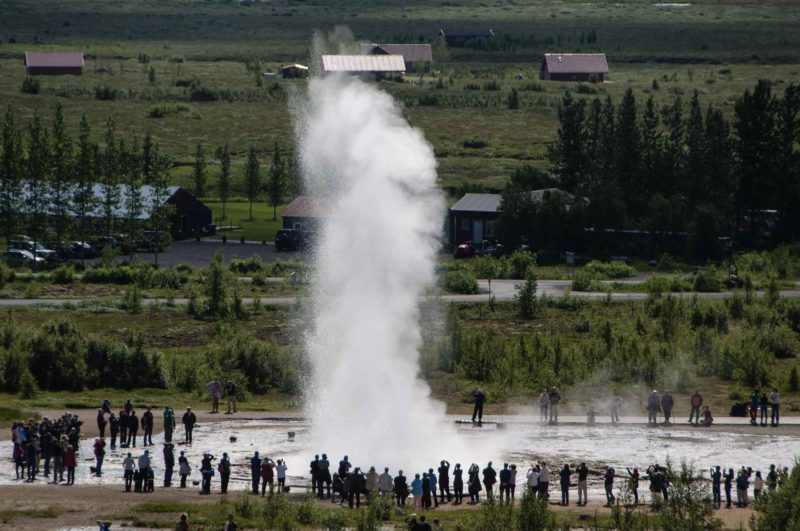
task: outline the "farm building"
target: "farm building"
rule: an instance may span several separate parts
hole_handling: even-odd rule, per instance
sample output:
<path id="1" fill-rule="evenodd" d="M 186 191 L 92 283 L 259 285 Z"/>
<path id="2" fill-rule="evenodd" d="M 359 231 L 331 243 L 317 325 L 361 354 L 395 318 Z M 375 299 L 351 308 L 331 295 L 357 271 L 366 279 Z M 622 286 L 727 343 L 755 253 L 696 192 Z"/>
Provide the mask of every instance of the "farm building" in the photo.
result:
<path id="1" fill-rule="evenodd" d="M 489 194 L 467 193 L 454 205 L 449 210 L 449 243 L 455 246 L 467 242 L 478 243 L 495 237 L 494 224 L 500 215 L 502 194 Z M 569 193 L 557 188 L 546 188 L 529 192 L 533 201 L 538 203 L 551 194 L 563 194 L 572 197 Z"/>
<path id="2" fill-rule="evenodd" d="M 446 44 L 451 47 L 464 47 L 468 42 L 483 41 L 491 41 L 495 35 L 491 28 L 487 31 L 469 31 L 447 32 L 443 29 L 441 29 L 440 34 L 445 40 Z"/>
<path id="3" fill-rule="evenodd" d="M 327 202 L 324 198 L 308 196 L 298 196 L 288 205 L 284 209 L 281 214 L 284 229 L 291 229 L 307 231 L 317 231 L 321 222 L 326 216 L 328 211 L 328 206 Z"/>
<path id="4" fill-rule="evenodd" d="M 212 220 L 212 211 L 182 187 L 173 186 L 166 189 L 157 204 L 174 208 L 170 213 L 171 234 L 174 239 L 179 239 L 212 234 L 215 230 Z M 134 218 L 146 229 L 156 201 L 155 190 L 146 184 L 139 188 L 139 197 L 133 202 L 125 185 L 117 184 L 111 189 L 109 195 L 115 198 L 111 211 L 111 218 L 118 220 L 129 219 L 129 205 L 138 204 Z M 104 219 L 106 215 L 104 200 L 107 196 L 105 185 L 96 183 L 92 187 L 92 196 L 91 201 L 93 208 L 87 213 L 87 217 L 97 220 Z M 27 186 L 23 185 L 22 193 L 23 205 L 28 205 L 31 193 Z M 54 215 L 56 209 L 53 202 L 41 208 L 43 212 Z M 75 204 L 68 204 L 66 212 L 72 215 L 77 214 Z M 69 198 L 76 196 L 76 190 L 67 189 L 62 196 Z M 22 217 L 27 214 L 23 210 Z"/>
<path id="5" fill-rule="evenodd" d="M 35 52 L 25 51 L 25 57 L 26 73 L 31 76 L 36 75 L 81 75 L 84 67 L 84 60 L 82 52 Z"/>
<path id="6" fill-rule="evenodd" d="M 587 81 L 602 82 L 609 70 L 605 54 L 545 54 L 540 70 L 540 79 L 556 81 Z"/>
<path id="7" fill-rule="evenodd" d="M 283 78 L 304 78 L 308 77 L 309 70 L 307 66 L 299 64 L 290 64 L 281 67 L 280 71 Z"/>
<path id="8" fill-rule="evenodd" d="M 452 245 L 457 245 L 468 242 L 479 243 L 494 236 L 493 224 L 498 219 L 501 200 L 501 194 L 489 194 L 467 193 L 454 205 L 450 209 L 450 223 L 449 240 Z"/>
<path id="9" fill-rule="evenodd" d="M 322 67 L 324 73 L 342 73 L 360 75 L 370 75 L 378 78 L 402 76 L 405 71 L 405 63 L 402 55 L 322 55 Z"/>
<path id="10" fill-rule="evenodd" d="M 428 70 L 432 63 L 432 50 L 430 44 L 387 44 L 361 43 L 360 48 L 362 55 L 402 55 L 405 63 L 406 71 Z"/>

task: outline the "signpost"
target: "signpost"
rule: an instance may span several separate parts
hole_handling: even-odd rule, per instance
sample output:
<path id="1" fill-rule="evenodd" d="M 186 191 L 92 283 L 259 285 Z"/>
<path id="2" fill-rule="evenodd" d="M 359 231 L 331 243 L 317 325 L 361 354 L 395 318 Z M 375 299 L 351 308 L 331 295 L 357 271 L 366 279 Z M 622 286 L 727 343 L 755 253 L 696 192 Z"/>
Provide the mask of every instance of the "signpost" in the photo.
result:
<path id="1" fill-rule="evenodd" d="M 575 253 L 573 252 L 566 252 L 565 255 L 566 260 L 566 264 L 568 267 L 568 276 L 573 276 L 574 271 L 575 257 Z"/>

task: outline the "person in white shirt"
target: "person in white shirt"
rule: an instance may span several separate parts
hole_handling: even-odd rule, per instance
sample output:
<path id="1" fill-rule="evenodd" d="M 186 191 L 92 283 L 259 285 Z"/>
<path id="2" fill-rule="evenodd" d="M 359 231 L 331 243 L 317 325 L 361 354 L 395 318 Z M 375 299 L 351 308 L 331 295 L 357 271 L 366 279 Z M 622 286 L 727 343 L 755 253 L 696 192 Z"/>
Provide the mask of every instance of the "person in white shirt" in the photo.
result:
<path id="1" fill-rule="evenodd" d="M 527 474 L 527 482 L 528 492 L 531 496 L 535 495 L 538 490 L 539 474 L 538 467 L 532 467 Z"/>
<path id="2" fill-rule="evenodd" d="M 378 487 L 379 495 L 382 497 L 389 495 L 391 495 L 393 488 L 393 477 L 389 473 L 389 469 L 390 468 L 386 467 L 384 473 L 381 474 L 378 479 Z"/>
<path id="3" fill-rule="evenodd" d="M 771 423 L 772 426 L 777 427 L 779 424 L 779 394 L 777 389 L 775 386 L 769 396 L 770 403 L 772 408 Z"/>
<path id="4" fill-rule="evenodd" d="M 135 467 L 135 462 L 132 456 L 129 452 L 123 461 L 125 488 L 125 492 L 130 492 L 133 480 L 133 476 Z"/>
<path id="5" fill-rule="evenodd" d="M 284 460 L 279 459 L 275 468 L 279 487 L 279 490 L 281 491 L 285 490 L 286 472 L 288 468 L 286 465 Z"/>

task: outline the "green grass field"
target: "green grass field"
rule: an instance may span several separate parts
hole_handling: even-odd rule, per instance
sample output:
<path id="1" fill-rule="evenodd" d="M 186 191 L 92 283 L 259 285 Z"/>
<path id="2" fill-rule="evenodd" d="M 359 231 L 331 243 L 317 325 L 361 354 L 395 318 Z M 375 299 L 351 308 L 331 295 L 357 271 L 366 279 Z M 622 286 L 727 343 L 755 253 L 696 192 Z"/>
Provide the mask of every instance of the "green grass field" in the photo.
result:
<path id="1" fill-rule="evenodd" d="M 243 236 L 246 240 L 267 241 L 274 241 L 275 235 L 282 226 L 282 220 L 280 215 L 285 205 L 277 207 L 277 216 L 273 221 L 273 208 L 263 202 L 253 203 L 253 220 L 250 219 L 250 204 L 246 202 L 233 202 L 225 204 L 225 219 L 222 218 L 222 202 L 207 202 L 205 203 L 212 211 L 212 217 L 217 226 L 238 226 L 240 230 L 218 232 L 217 239 L 224 234 L 230 239 L 238 239 Z"/>
<path id="2" fill-rule="evenodd" d="M 275 142 L 289 148 L 294 132 L 289 109 L 304 91 L 305 81 L 267 80 L 257 84 L 255 72 L 274 70 L 283 62 L 308 62 L 313 31 L 346 24 L 356 40 L 405 41 L 433 40 L 440 28 L 494 29 L 502 50 L 452 49 L 436 58 L 435 75 L 420 80 L 410 74 L 404 83 L 383 82 L 382 88 L 395 95 L 410 123 L 422 129 L 437 154 L 442 185 L 477 182 L 502 188 L 509 173 L 524 163 L 545 168 L 546 146 L 553 140 L 556 126 L 556 107 L 563 89 L 577 89 L 577 84 L 536 81 L 542 54 L 547 51 L 602 51 L 608 54 L 611 71 L 609 82 L 583 90 L 598 91 L 581 97 L 619 97 L 629 86 L 641 101 L 651 94 L 661 104 L 681 94 L 686 101 L 698 89 L 703 102 L 718 105 L 730 118 L 733 100 L 762 77 L 780 84 L 797 79 L 800 68 L 800 9 L 790 2 L 696 2 L 688 6 L 668 8 L 641 1 L 615 3 L 559 1 L 535 2 L 467 2 L 432 4 L 428 2 L 302 2 L 290 1 L 242 3 L 192 0 L 101 3 L 77 0 L 53 4 L 17 0 L 4 2 L 4 16 L 0 18 L 0 99 L 24 120 L 36 110 L 49 121 L 57 101 L 63 103 L 69 124 L 76 130 L 80 114 L 87 113 L 98 136 L 106 119 L 112 118 L 124 134 L 150 132 L 177 161 L 173 181 L 186 186 L 196 142 L 204 141 L 209 159 L 215 147 L 229 142 L 234 155 L 234 194 L 242 196 L 242 160 L 250 144 L 257 148 L 266 163 Z M 84 76 L 40 77 L 41 89 L 38 95 L 22 94 L 24 49 L 81 49 L 88 55 Z M 219 93 L 220 100 L 208 103 L 191 102 L 186 84 L 194 79 Z M 107 85 L 118 92 L 115 101 L 96 101 L 94 88 Z M 508 111 L 505 99 L 512 87 L 520 89 L 521 109 Z M 469 149 L 462 146 L 466 139 L 487 141 L 487 148 Z M 598 40 L 588 45 L 580 39 L 593 30 Z M 500 90 L 486 90 L 488 81 L 495 81 Z M 245 61 L 260 62 L 249 72 Z M 214 164 L 208 168 L 213 191 Z M 139 54 L 147 54 L 149 62 L 140 63 Z M 147 80 L 152 66 L 156 80 Z"/>

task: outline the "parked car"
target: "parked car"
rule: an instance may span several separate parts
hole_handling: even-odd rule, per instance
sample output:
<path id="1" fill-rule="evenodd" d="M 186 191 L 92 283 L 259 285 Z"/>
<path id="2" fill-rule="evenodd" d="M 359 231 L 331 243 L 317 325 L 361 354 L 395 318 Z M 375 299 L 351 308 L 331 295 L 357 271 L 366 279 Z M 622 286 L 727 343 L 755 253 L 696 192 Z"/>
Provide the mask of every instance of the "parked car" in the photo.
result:
<path id="1" fill-rule="evenodd" d="M 100 254 L 93 246 L 86 242 L 76 241 L 65 243 L 61 248 L 60 252 L 65 259 L 87 259 L 96 258 Z"/>
<path id="2" fill-rule="evenodd" d="M 12 249 L 21 249 L 32 253 L 36 256 L 43 258 L 46 262 L 56 262 L 60 260 L 58 253 L 54 250 L 46 248 L 40 243 L 31 241 L 26 239 L 27 240 L 14 240 L 10 241 L 9 248 Z"/>
<path id="3" fill-rule="evenodd" d="M 97 237 L 91 240 L 90 244 L 98 253 L 102 253 L 105 247 L 109 247 L 113 249 L 117 249 L 119 247 L 119 243 L 115 237 L 111 236 L 100 236 L 102 237 Z"/>
<path id="4" fill-rule="evenodd" d="M 471 258 L 474 254 L 474 248 L 472 242 L 464 242 L 456 247 L 454 254 L 454 258 Z"/>
<path id="5" fill-rule="evenodd" d="M 16 267 L 31 267 L 32 269 L 36 269 L 45 265 L 46 261 L 44 258 L 35 255 L 30 251 L 23 249 L 8 249 L 5 254 L 5 258 L 8 265 Z"/>
<path id="6" fill-rule="evenodd" d="M 307 231 L 302 231 L 294 229 L 281 229 L 276 233 L 275 242 L 276 250 L 281 251 L 291 251 L 304 250 L 311 247 L 316 237 L 316 233 Z"/>

